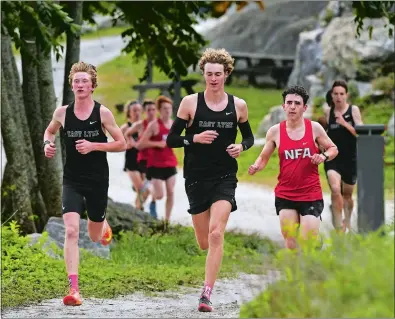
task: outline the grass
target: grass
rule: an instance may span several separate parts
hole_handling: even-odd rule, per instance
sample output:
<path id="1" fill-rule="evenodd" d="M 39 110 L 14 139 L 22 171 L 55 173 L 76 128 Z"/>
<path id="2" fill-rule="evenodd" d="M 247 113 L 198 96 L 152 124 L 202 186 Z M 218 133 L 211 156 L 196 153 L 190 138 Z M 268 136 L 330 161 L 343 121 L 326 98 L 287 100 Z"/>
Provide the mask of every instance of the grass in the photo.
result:
<path id="1" fill-rule="evenodd" d="M 99 100 L 108 107 L 113 110 L 118 124 L 121 125 L 126 121 L 124 113 L 118 113 L 115 109 L 115 104 L 121 103 L 138 98 L 138 93 L 130 88 L 135 84 L 137 84 L 144 71 L 144 62 L 135 63 L 129 56 L 123 55 L 98 67 L 99 69 L 99 86 L 95 94 L 95 98 Z M 263 118 L 269 111 L 271 107 L 282 104 L 281 95 L 282 91 L 274 89 L 265 89 L 249 87 L 240 82 L 235 81 L 230 85 L 226 86 L 226 91 L 244 99 L 247 103 L 249 111 L 249 120 L 254 133 L 258 128 L 260 123 Z M 238 160 L 239 167 L 238 176 L 238 180 L 246 182 L 252 182 L 273 187 L 276 185 L 279 165 L 279 160 L 277 151 L 275 151 L 265 170 L 253 176 L 249 176 L 247 172 L 248 168 L 255 160 L 260 153 L 262 148 L 260 145 L 252 148 L 246 152 L 242 153 Z M 370 106 L 362 109 L 362 113 L 365 123 L 387 123 L 390 116 L 393 110 L 392 104 L 384 101 L 374 106 L 375 109 L 373 113 Z M 390 138 L 389 143 L 386 147 L 386 162 L 391 164 L 386 165 L 385 170 L 385 189 L 387 198 L 393 198 L 394 192 L 394 169 L 393 165 L 394 147 L 394 139 Z M 324 192 L 329 193 L 330 191 L 322 164 L 319 168 L 321 183 Z M 154 69 L 153 76 L 153 81 L 168 81 L 167 77 L 157 69 Z M 183 162 L 183 148 L 175 149 L 178 160 L 180 166 Z M 146 98 L 156 98 L 160 91 L 151 90 L 147 92 Z M 195 87 L 195 92 L 204 90 L 204 83 L 200 82 Z M 195 78 L 202 80 L 201 76 L 197 74 L 189 75 L 190 78 Z M 242 140 L 239 133 L 237 141 Z M 315 110 L 317 116 L 320 111 Z M 186 96 L 186 91 L 181 93 Z"/>
<path id="2" fill-rule="evenodd" d="M 80 269 L 79 273 L 80 289 L 83 297 L 111 298 L 136 291 L 151 293 L 173 289 L 177 289 L 180 285 L 201 287 L 204 279 L 204 273 L 206 253 L 198 248 L 192 227 L 175 226 L 166 232 L 156 230 L 150 235 L 144 235 L 130 232 L 122 233 L 118 236 L 116 243 L 111 249 L 111 259 L 102 259 L 82 250 L 80 254 Z M 60 258 L 56 259 L 48 256 L 42 248 L 47 236 L 45 232 L 38 243 L 32 246 L 28 245 L 29 238 L 20 235 L 16 223 L 12 223 L 8 226 L 2 226 L 2 308 L 31 304 L 49 298 L 62 298 L 67 288 L 67 278 L 63 258 L 63 252 L 53 244 L 51 248 Z M 253 236 L 230 233 L 226 234 L 224 257 L 220 277 L 232 277 L 241 271 L 245 273 L 261 273 L 265 256 L 272 256 L 276 249 L 270 241 Z"/>
<path id="3" fill-rule="evenodd" d="M 325 240 L 326 248 L 322 250 L 309 249 L 305 246 L 299 253 L 283 250 L 277 254 L 274 265 L 282 274 L 281 278 L 270 286 L 252 301 L 242 306 L 240 313 L 240 318 L 394 318 L 394 240 L 393 235 L 384 235 L 381 230 L 367 235 L 353 235 L 341 236 L 334 234 Z"/>

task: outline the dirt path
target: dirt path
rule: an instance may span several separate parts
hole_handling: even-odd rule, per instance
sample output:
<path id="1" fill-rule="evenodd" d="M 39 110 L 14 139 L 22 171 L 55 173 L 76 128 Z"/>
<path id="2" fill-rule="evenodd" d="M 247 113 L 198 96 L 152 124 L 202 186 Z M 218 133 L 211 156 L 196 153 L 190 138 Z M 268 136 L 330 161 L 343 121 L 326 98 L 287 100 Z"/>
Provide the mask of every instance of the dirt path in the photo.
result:
<path id="1" fill-rule="evenodd" d="M 2 312 L 2 318 L 172 318 L 176 317 L 181 318 L 235 318 L 239 317 L 240 305 L 251 300 L 255 296 L 277 277 L 277 273 L 270 273 L 264 276 L 242 274 L 236 279 L 227 279 L 219 280 L 216 284 L 212 298 L 214 309 L 213 313 L 199 313 L 197 310 L 197 302 L 200 290 L 193 288 L 183 288 L 179 291 L 160 293 L 153 297 L 144 296 L 143 294 L 137 293 L 113 299 L 100 299 L 94 298 L 84 299 L 83 305 L 79 307 L 65 307 L 62 303 L 62 299 L 51 299 L 33 306 L 21 307 Z"/>

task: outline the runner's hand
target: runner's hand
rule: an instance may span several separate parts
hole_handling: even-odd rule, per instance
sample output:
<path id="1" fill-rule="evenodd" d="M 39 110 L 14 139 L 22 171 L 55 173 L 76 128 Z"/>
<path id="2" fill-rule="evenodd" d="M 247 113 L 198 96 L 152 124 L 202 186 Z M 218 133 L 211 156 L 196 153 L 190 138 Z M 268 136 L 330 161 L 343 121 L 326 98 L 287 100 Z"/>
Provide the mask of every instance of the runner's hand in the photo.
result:
<path id="1" fill-rule="evenodd" d="M 55 144 L 51 142 L 50 144 L 46 144 L 44 148 L 44 152 L 46 157 L 49 158 L 53 158 L 56 152 L 56 148 Z"/>
<path id="2" fill-rule="evenodd" d="M 258 165 L 257 164 L 253 164 L 249 167 L 248 172 L 248 174 L 251 175 L 253 175 L 259 171 L 260 171 L 260 169 Z"/>
<path id="3" fill-rule="evenodd" d="M 84 154 L 84 155 L 89 153 L 94 150 L 93 147 L 92 143 L 84 139 L 80 140 L 77 140 L 76 143 L 76 148 L 79 153 Z"/>
<path id="4" fill-rule="evenodd" d="M 199 134 L 195 134 L 193 138 L 193 142 L 195 143 L 206 144 L 210 144 L 217 138 L 218 134 L 216 131 L 212 130 L 208 130 Z"/>
<path id="5" fill-rule="evenodd" d="M 311 159 L 311 162 L 316 165 L 320 165 L 319 164 L 324 162 L 326 159 L 324 155 L 320 154 L 314 154 Z"/>
<path id="6" fill-rule="evenodd" d="M 243 148 L 244 147 L 240 144 L 232 144 L 228 146 L 226 150 L 231 157 L 235 158 L 239 157 L 241 152 L 242 152 Z"/>

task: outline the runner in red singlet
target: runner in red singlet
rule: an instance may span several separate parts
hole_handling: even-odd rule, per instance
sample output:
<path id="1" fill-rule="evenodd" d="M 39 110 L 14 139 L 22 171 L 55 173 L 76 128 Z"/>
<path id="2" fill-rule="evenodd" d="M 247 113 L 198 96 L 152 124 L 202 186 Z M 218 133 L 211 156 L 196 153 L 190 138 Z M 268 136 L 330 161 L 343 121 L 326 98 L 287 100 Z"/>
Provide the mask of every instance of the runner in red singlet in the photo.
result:
<path id="1" fill-rule="evenodd" d="M 132 124 L 132 126 L 126 130 L 125 136 L 128 140 L 128 136 L 132 136 L 137 133 L 138 135 L 138 140 L 140 140 L 149 123 L 156 120 L 156 107 L 154 101 L 150 100 L 145 100 L 142 105 L 144 110 L 146 114 L 146 119 L 138 121 Z M 150 156 L 150 149 L 144 149 L 138 151 L 137 157 L 137 161 L 138 169 L 143 175 L 145 180 L 138 192 L 139 197 L 141 198 L 140 202 L 144 203 L 146 199 L 149 194 L 149 184 L 147 180 L 150 180 L 150 176 L 147 173 L 147 162 Z M 155 206 L 155 201 L 153 200 L 150 204 L 150 211 L 152 206 Z"/>
<path id="2" fill-rule="evenodd" d="M 300 224 L 300 234 L 303 239 L 316 238 L 319 231 L 321 215 L 324 205 L 318 170 L 318 165 L 326 161 L 330 161 L 338 155 L 338 149 L 328 136 L 323 128 L 319 123 L 304 119 L 303 114 L 307 108 L 308 95 L 304 87 L 294 86 L 283 92 L 283 108 L 286 113 L 286 120 L 271 127 L 267 132 L 265 146 L 254 164 L 250 166 L 248 171 L 251 176 L 265 168 L 276 147 L 278 148 L 280 163 L 280 173 L 278 177 L 278 183 L 275 189 L 275 207 L 280 219 L 281 230 L 285 241 L 285 246 L 290 249 L 296 249 L 296 240 L 294 232 Z M 323 154 L 318 151 L 320 146 L 324 150 Z"/>
<path id="3" fill-rule="evenodd" d="M 150 176 L 152 184 L 152 196 L 154 200 L 158 200 L 162 199 L 164 195 L 163 188 L 163 184 L 165 184 L 166 190 L 166 199 L 165 222 L 169 221 L 174 201 L 174 192 L 177 170 L 177 160 L 172 149 L 167 146 L 166 141 L 167 137 L 173 122 L 171 119 L 172 111 L 172 100 L 164 96 L 159 96 L 156 100 L 156 106 L 161 116 L 156 120 L 149 123 L 142 137 L 137 144 L 137 148 L 141 150 L 150 150 L 150 154 L 147 161 L 147 175 Z M 151 207 L 150 209 L 151 214 L 156 214 L 156 209 L 151 211 Z"/>

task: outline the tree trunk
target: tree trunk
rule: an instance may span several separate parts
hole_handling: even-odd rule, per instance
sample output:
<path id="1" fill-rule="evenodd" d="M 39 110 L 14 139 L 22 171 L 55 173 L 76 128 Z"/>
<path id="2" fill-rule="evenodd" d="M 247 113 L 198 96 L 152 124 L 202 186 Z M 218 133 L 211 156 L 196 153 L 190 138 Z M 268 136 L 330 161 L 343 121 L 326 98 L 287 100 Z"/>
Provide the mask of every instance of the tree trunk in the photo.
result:
<path id="1" fill-rule="evenodd" d="M 35 39 L 32 35 L 30 30 L 21 30 L 21 34 L 26 45 L 21 50 L 22 70 L 23 82 L 22 86 L 23 98 L 28 124 L 33 151 L 36 167 L 39 188 L 43 197 L 45 204 L 47 204 L 51 199 L 42 187 L 46 181 L 45 175 L 48 173 L 45 171 L 46 165 L 46 161 L 43 149 L 43 133 L 42 129 L 43 125 L 42 116 L 40 105 L 40 93 L 38 84 L 37 63 L 38 63 Z M 49 218 L 46 210 L 40 212 L 41 221 L 45 223 Z"/>
<path id="2" fill-rule="evenodd" d="M 63 97 L 62 101 L 62 105 L 67 105 L 74 100 L 74 95 L 71 89 L 68 78 L 70 70 L 73 64 L 79 61 L 80 53 L 80 34 L 75 35 L 69 31 L 65 34 L 67 35 L 66 50 L 64 74 Z M 83 1 L 76 1 L 74 2 L 69 2 L 70 8 L 68 13 L 70 17 L 74 20 L 73 23 L 80 25 L 82 25 L 83 15 Z M 63 165 L 65 162 L 66 155 L 64 145 L 63 138 L 61 138 L 62 142 L 62 153 Z M 62 136 L 63 130 L 61 129 L 60 132 Z"/>
<path id="3" fill-rule="evenodd" d="M 55 155 L 52 159 L 45 158 L 44 163 L 44 168 L 45 174 L 42 175 L 40 179 L 40 186 L 47 209 L 48 217 L 59 215 L 61 213 L 62 197 L 62 169 L 61 146 L 59 135 L 56 135 L 55 142 L 58 149 Z M 37 47 L 38 57 L 37 73 L 39 74 L 38 80 L 38 84 L 40 96 L 40 103 L 38 107 L 41 107 L 42 120 L 41 135 L 40 143 L 42 141 L 43 133 L 52 119 L 53 113 L 56 108 L 56 98 L 53 80 L 51 53 L 46 54 Z"/>
<path id="4" fill-rule="evenodd" d="M 79 61 L 80 53 L 80 34 L 75 35 L 69 31 L 67 33 L 66 53 L 65 60 L 65 66 L 63 92 L 63 100 L 62 105 L 66 105 L 70 103 L 74 100 L 74 95 L 71 89 L 68 78 L 70 70 L 73 64 Z M 76 1 L 74 2 L 70 2 L 70 9 L 69 16 L 74 20 L 73 23 L 80 25 L 82 25 L 82 21 L 83 5 L 82 1 Z"/>
<path id="5" fill-rule="evenodd" d="M 12 176 L 12 184 L 2 186 L 2 197 L 10 197 L 9 201 L 11 204 L 9 208 L 5 208 L 5 212 L 4 217 L 8 217 L 3 222 L 13 216 L 21 226 L 21 230 L 26 233 L 32 233 L 37 231 L 35 226 L 32 205 L 30 200 L 29 179 L 24 165 L 26 161 L 24 154 L 20 149 L 23 144 L 23 140 L 19 128 L 16 124 L 13 117 L 13 111 L 7 97 L 7 87 L 14 85 L 7 85 L 2 67 L 1 82 L 1 104 L 2 108 L 1 125 L 1 131 L 4 142 L 5 149 L 9 170 L 9 174 L 7 171 L 7 176 Z"/>
<path id="6" fill-rule="evenodd" d="M 21 85 L 15 59 L 12 52 L 11 44 L 11 40 L 8 34 L 2 34 L 1 41 L 1 48 L 2 70 L 8 83 L 7 92 L 8 103 L 12 106 L 12 114 L 14 121 L 18 128 L 23 142 L 20 146 L 18 154 L 24 155 L 21 159 L 25 171 L 28 175 L 28 185 L 30 192 L 30 199 L 32 206 L 32 210 L 40 217 L 42 213 L 46 214 L 45 204 L 41 195 L 38 184 L 36 168 L 31 141 L 30 134 L 23 101 Z M 7 176 L 10 176 L 10 180 L 14 180 L 13 179 L 11 166 L 7 158 L 7 164 L 4 173 L 2 189 L 7 186 Z M 36 221 L 37 230 L 41 231 L 45 225 L 46 221 L 39 218 Z M 2 204 L 7 205 L 8 202 L 4 202 L 2 197 Z M 4 148 L 9 147 L 4 141 Z M 2 211 L 6 210 L 3 205 Z M 3 221 L 6 220 L 3 215 Z"/>

